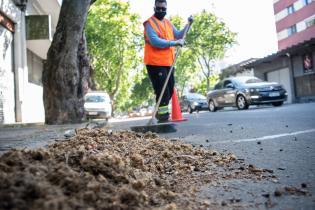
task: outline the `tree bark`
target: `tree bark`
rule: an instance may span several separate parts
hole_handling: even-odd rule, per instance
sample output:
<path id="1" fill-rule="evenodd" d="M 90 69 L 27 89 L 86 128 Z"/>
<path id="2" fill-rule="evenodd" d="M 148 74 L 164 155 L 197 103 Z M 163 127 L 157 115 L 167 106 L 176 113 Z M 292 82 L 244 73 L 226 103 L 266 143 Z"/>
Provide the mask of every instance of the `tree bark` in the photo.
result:
<path id="1" fill-rule="evenodd" d="M 47 55 L 47 60 L 44 65 L 43 76 L 43 95 L 45 111 L 45 122 L 48 124 L 55 124 L 76 123 L 81 122 L 84 112 L 83 104 L 84 105 L 83 97 L 88 88 L 90 73 L 89 58 L 87 55 L 87 50 L 84 32 L 84 27 L 88 10 L 92 0 L 64 0 L 61 9 L 59 19 L 52 43 Z"/>
<path id="2" fill-rule="evenodd" d="M 111 105 L 112 109 L 111 116 L 114 117 L 114 111 L 116 107 L 115 101 L 114 100 L 114 96 L 113 95 L 109 95 L 111 101 Z"/>
<path id="3" fill-rule="evenodd" d="M 211 78 L 207 77 L 207 82 L 206 91 L 209 92 L 210 90 L 210 79 Z"/>

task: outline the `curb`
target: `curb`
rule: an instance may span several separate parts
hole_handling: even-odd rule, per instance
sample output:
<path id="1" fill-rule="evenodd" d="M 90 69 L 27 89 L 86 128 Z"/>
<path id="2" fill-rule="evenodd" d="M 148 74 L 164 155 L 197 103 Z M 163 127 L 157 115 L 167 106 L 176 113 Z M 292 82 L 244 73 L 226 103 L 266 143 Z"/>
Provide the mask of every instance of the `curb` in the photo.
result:
<path id="1" fill-rule="evenodd" d="M 15 123 L 11 124 L 0 124 L 0 128 L 20 128 L 35 127 L 41 127 L 45 126 L 45 123 Z"/>

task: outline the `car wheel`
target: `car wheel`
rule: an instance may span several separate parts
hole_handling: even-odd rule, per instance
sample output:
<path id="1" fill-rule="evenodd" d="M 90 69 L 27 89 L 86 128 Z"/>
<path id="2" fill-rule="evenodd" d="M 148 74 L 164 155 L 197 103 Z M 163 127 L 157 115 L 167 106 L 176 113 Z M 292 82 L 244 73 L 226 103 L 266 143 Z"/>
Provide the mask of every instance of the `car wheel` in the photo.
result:
<path id="1" fill-rule="evenodd" d="M 187 111 L 191 114 L 192 114 L 194 110 L 192 109 L 190 105 L 189 104 L 188 109 Z"/>
<path id="2" fill-rule="evenodd" d="M 271 104 L 274 106 L 279 106 L 283 105 L 283 104 L 282 100 L 281 102 L 275 102 Z"/>
<path id="3" fill-rule="evenodd" d="M 248 109 L 248 105 L 249 106 L 244 96 L 243 95 L 239 95 L 237 98 L 236 105 L 237 103 L 237 108 L 240 110 Z"/>
<path id="4" fill-rule="evenodd" d="M 210 100 L 208 104 L 209 111 L 211 112 L 215 112 L 217 109 L 213 100 Z"/>

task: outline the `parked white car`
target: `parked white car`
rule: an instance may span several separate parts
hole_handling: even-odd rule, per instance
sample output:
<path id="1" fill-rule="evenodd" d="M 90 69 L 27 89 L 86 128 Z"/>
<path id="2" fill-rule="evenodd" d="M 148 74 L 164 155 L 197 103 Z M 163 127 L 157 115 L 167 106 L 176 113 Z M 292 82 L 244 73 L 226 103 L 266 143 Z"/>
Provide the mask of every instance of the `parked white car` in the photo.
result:
<path id="1" fill-rule="evenodd" d="M 109 95 L 105 92 L 95 91 L 91 92 L 89 92 L 85 95 L 84 100 L 85 100 L 84 105 L 85 115 L 87 119 L 94 118 L 102 118 L 108 120 L 111 116 L 112 111 L 111 102 Z"/>

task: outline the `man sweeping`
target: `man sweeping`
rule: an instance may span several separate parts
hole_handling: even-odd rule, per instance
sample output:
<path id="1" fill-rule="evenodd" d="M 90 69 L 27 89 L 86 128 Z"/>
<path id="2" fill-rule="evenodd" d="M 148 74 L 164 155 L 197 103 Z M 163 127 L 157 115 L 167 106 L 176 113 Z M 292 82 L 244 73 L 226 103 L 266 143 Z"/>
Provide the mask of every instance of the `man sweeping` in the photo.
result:
<path id="1" fill-rule="evenodd" d="M 179 32 L 174 26 L 168 19 L 164 18 L 166 14 L 167 10 L 167 4 L 166 0 L 155 0 L 154 13 L 148 20 L 144 22 L 144 33 L 145 39 L 144 58 L 144 62 L 156 96 L 156 102 L 160 96 L 162 89 L 175 58 L 175 46 L 184 46 L 184 41 L 182 38 L 184 34 L 185 28 Z M 168 105 L 170 100 L 172 97 L 175 80 L 173 71 L 167 85 L 157 112 L 156 117 L 159 123 L 166 122 L 168 121 L 169 117 Z M 190 23 L 194 20 L 191 15 L 188 19 Z"/>

